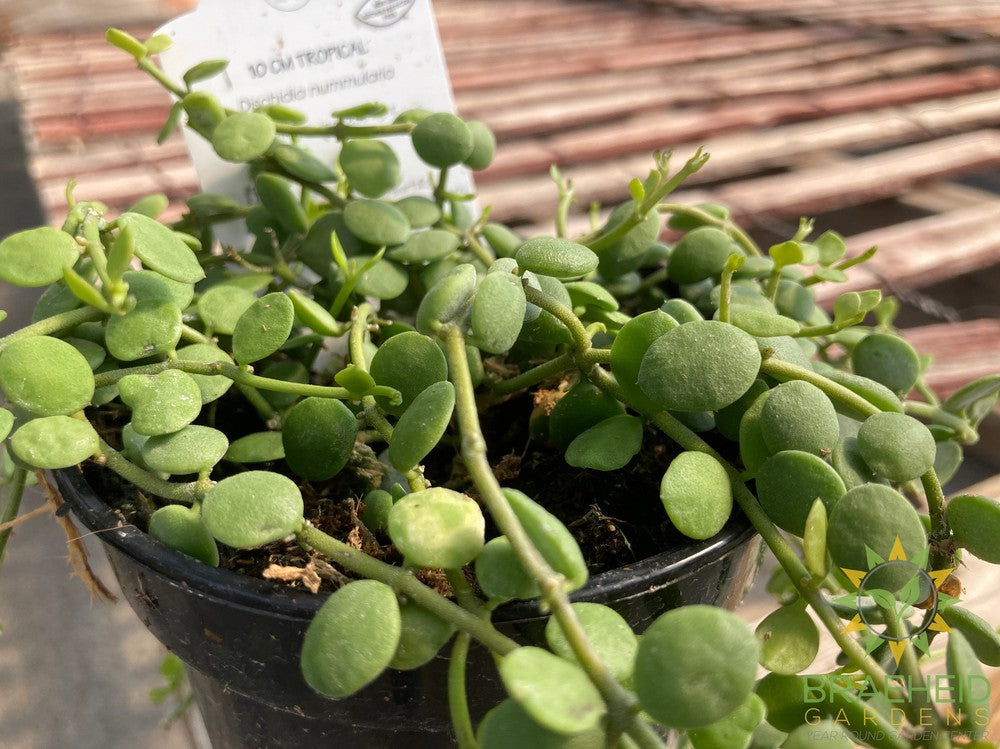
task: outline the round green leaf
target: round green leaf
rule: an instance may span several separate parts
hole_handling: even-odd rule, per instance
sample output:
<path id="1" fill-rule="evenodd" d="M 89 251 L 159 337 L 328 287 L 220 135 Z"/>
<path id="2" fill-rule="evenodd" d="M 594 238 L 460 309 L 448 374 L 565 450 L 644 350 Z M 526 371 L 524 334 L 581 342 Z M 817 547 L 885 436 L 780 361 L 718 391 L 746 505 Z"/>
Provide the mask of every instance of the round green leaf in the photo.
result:
<path id="1" fill-rule="evenodd" d="M 285 455 L 282 434 L 276 430 L 249 434 L 236 440 L 230 444 L 224 456 L 226 460 L 237 463 L 249 463 L 266 462 L 283 459 Z"/>
<path id="2" fill-rule="evenodd" d="M 761 358 L 756 341 L 746 333 L 726 323 L 705 320 L 686 323 L 671 330 L 653 342 L 643 358 L 638 375 L 638 383 L 647 396 L 666 409 L 681 411 L 712 411 L 733 403 L 750 388 L 758 374 Z"/>
<path id="3" fill-rule="evenodd" d="M 964 636 L 958 631 L 949 632 L 946 654 L 947 673 L 955 678 L 957 683 L 967 685 L 964 689 L 957 690 L 956 706 L 962 715 L 961 726 L 973 739 L 982 739 L 987 730 L 990 713 L 990 683 L 985 676 L 974 651 Z"/>
<path id="4" fill-rule="evenodd" d="M 132 409 L 132 425 L 137 433 L 149 436 L 168 434 L 178 431 L 192 422 L 200 414 L 202 403 L 200 389 L 192 377 L 180 370 L 167 370 L 154 375 L 126 375 L 118 383 L 121 400 Z"/>
<path id="5" fill-rule="evenodd" d="M 310 481 L 323 481 L 339 473 L 347 463 L 353 451 L 357 429 L 357 419 L 347 406 L 339 401 L 326 398 L 308 397 L 296 404 L 288 413 L 282 425 L 282 438 L 287 464 L 296 474 Z"/>
<path id="6" fill-rule="evenodd" d="M 389 514 L 388 530 L 390 538 L 409 563 L 420 567 L 452 569 L 459 568 L 472 561 L 482 549 L 484 544 L 485 521 L 479 505 L 469 497 L 446 488 L 436 487 L 409 494 L 394 504 Z"/>
<path id="7" fill-rule="evenodd" d="M 388 403 L 388 398 L 378 397 L 379 405 L 390 413 L 396 415 L 403 413 L 420 393 L 433 384 L 448 379 L 448 366 L 443 352 L 432 339 L 415 331 L 406 331 L 390 338 L 382 343 L 371 360 L 369 371 L 377 383 L 398 390 L 402 396 L 402 403 L 395 406 Z"/>
<path id="8" fill-rule="evenodd" d="M 411 227 L 415 229 L 429 227 L 440 221 L 442 214 L 440 207 L 431 199 L 421 196 L 408 196 L 398 201 L 394 204 L 408 219 Z"/>
<path id="9" fill-rule="evenodd" d="M 337 173 L 323 161 L 305 149 L 286 143 L 276 143 L 271 145 L 267 153 L 273 159 L 287 172 L 292 175 L 308 182 L 319 183 L 336 181 Z"/>
<path id="10" fill-rule="evenodd" d="M 521 244 L 515 255 L 515 259 L 521 268 L 543 275 L 564 279 L 582 276 L 596 269 L 598 264 L 598 256 L 591 250 L 585 246 L 569 240 L 549 237 L 540 237 L 528 240 Z"/>
<path id="11" fill-rule="evenodd" d="M 409 276 L 404 268 L 389 260 L 383 259 L 376 263 L 362 274 L 356 283 L 355 290 L 359 294 L 386 300 L 396 298 L 405 291 L 409 283 Z M 366 255 L 359 255 L 356 259 L 359 265 L 366 264 L 374 256 Z"/>
<path id="12" fill-rule="evenodd" d="M 0 408 L 0 441 L 6 439 L 14 425 L 14 414 L 10 411 L 4 408 Z"/>
<path id="13" fill-rule="evenodd" d="M 584 432 L 611 417 L 623 415 L 625 411 L 621 403 L 587 380 L 582 380 L 570 388 L 552 409 L 549 415 L 549 438 L 558 449 L 565 451 L 574 440 Z"/>
<path id="14" fill-rule="evenodd" d="M 378 140 L 363 138 L 356 138 L 347 141 L 342 147 L 339 157 L 339 163 L 353 189 L 369 198 L 378 198 L 399 184 L 401 177 L 399 161 L 394 152 L 388 145 Z"/>
<path id="15" fill-rule="evenodd" d="M 995 667 L 1000 665 L 1000 635 L 994 627 L 988 622 L 972 612 L 957 605 L 952 605 L 942 609 L 941 616 L 950 627 L 961 632 L 975 652 L 977 659 L 985 665 Z"/>
<path id="16" fill-rule="evenodd" d="M 827 456 L 839 442 L 840 430 L 836 412 L 829 398 L 817 387 L 804 381 L 794 380 L 779 385 L 771 390 L 762 410 L 760 424 L 764 440 L 772 454 L 784 450 L 796 450 Z"/>
<path id="17" fill-rule="evenodd" d="M 336 591 L 323 605 L 307 628 L 302 647 L 301 665 L 304 678 L 313 689 L 329 697 L 342 698 L 356 693 L 372 681 L 388 667 L 394 656 L 400 640 L 401 618 L 395 592 L 385 584 L 370 579 L 351 582 Z"/>
<path id="18" fill-rule="evenodd" d="M 451 382 L 441 381 L 432 384 L 416 396 L 409 408 L 403 413 L 394 429 L 388 450 L 389 459 L 398 471 L 405 472 L 417 466 L 424 457 L 437 445 L 447 428 L 450 421 L 455 402 L 455 391 Z"/>
<path id="19" fill-rule="evenodd" d="M 757 475 L 757 493 L 761 504 L 772 520 L 780 527 L 800 537 L 804 532 L 806 520 L 815 499 L 820 498 L 829 511 L 833 508 L 846 491 L 844 484 L 835 470 L 818 456 L 801 451 L 789 450 L 780 452 L 766 460 Z"/>
<path id="20" fill-rule="evenodd" d="M 934 466 L 936 447 L 933 436 L 924 424 L 907 415 L 885 412 L 875 414 L 866 419 L 859 430 L 857 437 L 859 452 L 864 460 L 876 474 L 897 483 L 908 481 L 917 478 Z"/>
<path id="21" fill-rule="evenodd" d="M 364 497 L 364 508 L 361 513 L 361 520 L 370 530 L 378 532 L 385 531 L 388 523 L 388 514 L 394 502 L 393 495 L 384 490 L 375 489 L 368 492 Z"/>
<path id="22" fill-rule="evenodd" d="M 0 242 L 0 279 L 17 286 L 26 287 L 46 286 L 62 279 L 64 269 L 73 266 L 80 254 L 80 247 L 72 236 L 62 231 L 49 227 L 41 227 L 11 234 Z"/>
<path id="23" fill-rule="evenodd" d="M 744 415 L 753 403 L 764 393 L 768 391 L 768 385 L 763 379 L 757 378 L 749 390 L 733 403 L 715 412 L 715 426 L 723 436 L 732 441 L 739 441 L 740 425 Z"/>
<path id="24" fill-rule="evenodd" d="M 254 185 L 261 203 L 270 215 L 288 232 L 304 234 L 308 228 L 308 221 L 305 210 L 297 196 L 297 192 L 291 181 L 278 175 L 269 173 L 259 173 L 254 179 Z"/>
<path id="25" fill-rule="evenodd" d="M 326 308 L 319 304 L 310 297 L 298 289 L 289 289 L 287 293 L 293 305 L 296 317 L 309 329 L 321 335 L 328 336 L 340 336 L 343 332 L 343 326 L 328 312 Z"/>
<path id="26" fill-rule="evenodd" d="M 471 301 L 477 282 L 477 274 L 474 266 L 470 264 L 463 264 L 455 267 L 452 271 L 435 282 L 421 301 L 416 314 L 416 327 L 421 333 L 434 334 L 442 324 L 450 321 L 462 313 Z"/>
<path id="27" fill-rule="evenodd" d="M 953 498 L 948 504 L 946 512 L 948 524 L 957 543 L 975 556 L 993 564 L 1000 564 L 1000 503 L 984 496 L 964 495 Z"/>
<path id="28" fill-rule="evenodd" d="M 734 747 L 749 747 L 756 728 L 761 725 L 766 713 L 766 709 L 762 700 L 755 694 L 751 694 L 745 703 L 720 721 L 704 728 L 691 731 L 687 734 L 694 749 L 734 749 Z"/>
<path id="29" fill-rule="evenodd" d="M 412 233 L 404 243 L 389 250 L 386 256 L 395 261 L 405 263 L 428 263 L 446 257 L 457 250 L 462 240 L 454 233 L 438 229 L 430 229 Z"/>
<path id="30" fill-rule="evenodd" d="M 440 168 L 444 168 L 461 163 L 473 154 L 475 143 L 472 131 L 459 117 L 448 113 L 435 113 L 429 115 L 420 121 L 411 133 L 412 143 L 419 157 L 428 164 Z"/>
<path id="31" fill-rule="evenodd" d="M 454 626 L 419 605 L 408 600 L 400 605 L 401 631 L 399 643 L 389 667 L 394 669 L 407 670 L 419 668 L 434 658 L 455 632 Z"/>
<path id="32" fill-rule="evenodd" d="M 696 321 L 704 319 L 703 316 L 694 305 L 684 299 L 677 298 L 667 300 L 661 305 L 660 310 L 671 316 L 680 324 Z"/>
<path id="33" fill-rule="evenodd" d="M 809 667 L 817 655 L 819 646 L 819 630 L 807 612 L 804 605 L 797 602 L 782 607 L 772 612 L 757 626 L 755 634 L 760 645 L 760 664 L 772 672 L 783 674 L 796 674 Z"/>
<path id="34" fill-rule="evenodd" d="M 661 218 L 658 211 L 652 209 L 644 217 L 642 221 L 627 232 L 625 236 L 602 249 L 599 254 L 599 272 L 604 279 L 616 279 L 637 269 L 643 262 L 648 251 L 658 238 L 661 228 Z M 636 209 L 635 202 L 630 200 L 616 207 L 602 229 L 602 233 L 613 231 L 627 220 L 631 219 Z"/>
<path id="35" fill-rule="evenodd" d="M 180 309 L 171 301 L 148 300 L 137 303 L 135 307 L 124 315 L 111 315 L 108 320 L 105 333 L 105 343 L 110 354 L 119 361 L 131 361 L 164 354 L 174 349 L 180 339 L 182 328 L 182 317 Z"/>
<path id="36" fill-rule="evenodd" d="M 850 489 L 866 483 L 876 483 L 880 481 L 862 457 L 858 445 L 856 437 L 847 436 L 843 438 L 834 450 L 830 457 L 830 463 L 843 480 L 846 488 Z"/>
<path id="37" fill-rule="evenodd" d="M 123 275 L 123 280 L 129 284 L 129 293 L 135 296 L 138 301 L 164 301 L 171 302 L 181 310 L 186 309 L 191 303 L 194 297 L 194 289 L 192 284 L 177 282 L 155 271 L 149 270 L 127 270 Z"/>
<path id="38" fill-rule="evenodd" d="M 199 512 L 180 505 L 167 505 L 155 511 L 150 518 L 148 527 L 149 535 L 172 549 L 186 554 L 214 567 L 219 566 L 219 553 L 215 542 L 202 520 Z"/>
<path id="39" fill-rule="evenodd" d="M 181 283 L 195 283 L 203 278 L 205 274 L 195 254 L 179 235 L 167 227 L 148 217 L 137 213 L 124 213 L 117 220 L 120 228 L 129 227 L 133 233 L 135 244 L 135 253 L 146 267 L 155 271 L 168 278 Z"/>
<path id="40" fill-rule="evenodd" d="M 567 448 L 565 455 L 567 463 L 572 466 L 603 471 L 611 471 L 624 468 L 641 449 L 643 428 L 642 420 L 632 415 L 618 415 L 604 420 L 588 429 L 575 438 Z"/>
<path id="41" fill-rule="evenodd" d="M 705 453 L 690 451 L 679 454 L 671 463 L 661 479 L 660 498 L 673 525 L 683 534 L 694 539 L 704 539 L 712 537 L 722 529 L 731 514 L 733 500 L 731 483 L 723 466 L 713 457 Z"/>
<path id="42" fill-rule="evenodd" d="M 203 502 L 202 517 L 210 533 L 219 541 L 234 548 L 256 548 L 276 541 L 296 531 L 303 522 L 303 500 L 298 488 L 292 480 L 282 475 L 266 471 L 249 471 L 225 478 L 208 491 Z"/>
<path id="43" fill-rule="evenodd" d="M 248 162 L 265 154 L 275 138 L 276 128 L 274 121 L 268 116 L 254 112 L 236 112 L 228 115 L 215 129 L 211 139 L 214 150 L 222 159 L 232 162 Z"/>
<path id="44" fill-rule="evenodd" d="M 465 122 L 472 135 L 473 143 L 473 149 L 469 156 L 464 159 L 464 164 L 474 170 L 482 170 L 489 166 L 493 159 L 496 149 L 496 138 L 491 129 L 483 122 L 475 120 Z"/>
<path id="45" fill-rule="evenodd" d="M 764 390 L 750 405 L 746 410 L 740 422 L 739 437 L 740 458 L 749 473 L 754 476 L 769 457 L 771 453 L 764 440 L 761 424 L 761 414 L 766 401 L 770 394 L 770 390 Z"/>
<path id="46" fill-rule="evenodd" d="M 210 288 L 201 295 L 197 304 L 198 314 L 209 330 L 221 334 L 232 335 L 239 319 L 246 310 L 256 301 L 256 297 L 250 291 L 231 284 L 221 284 Z"/>
<path id="47" fill-rule="evenodd" d="M 518 278 L 511 275 L 500 273 L 490 273 L 482 280 L 473 300 L 471 322 L 472 342 L 481 349 L 489 353 L 502 353 L 513 347 L 522 328 L 526 306 L 525 294 Z"/>
<path id="48" fill-rule="evenodd" d="M 267 357 L 279 349 L 286 341 L 291 331 L 294 318 L 294 307 L 287 295 L 281 292 L 274 292 L 257 299 L 239 318 L 234 328 L 232 344 L 234 357 L 239 364 L 248 364 Z"/>
<path id="49" fill-rule="evenodd" d="M 49 469 L 66 468 L 77 464 L 96 454 L 99 448 L 98 436 L 89 422 L 62 415 L 40 417 L 27 422 L 15 431 L 10 440 L 10 447 L 16 457 L 25 463 L 36 468 Z"/>
<path id="50" fill-rule="evenodd" d="M 638 384 L 641 364 L 652 343 L 679 325 L 677 321 L 667 313 L 659 310 L 653 310 L 639 315 L 626 323 L 619 331 L 612 345 L 610 359 L 611 368 L 620 386 L 628 397 L 631 404 L 644 412 L 652 414 L 661 408 L 645 394 Z"/>
<path id="51" fill-rule="evenodd" d="M 682 729 L 702 728 L 725 717 L 746 701 L 753 690 L 759 649 L 754 635 L 746 624 L 734 614 L 715 607 L 695 605 L 674 610 L 660 616 L 645 632 L 640 643 L 635 665 L 634 684 L 642 707 L 655 719 L 671 727 Z"/>
<path id="52" fill-rule="evenodd" d="M 691 284 L 711 277 L 720 275 L 730 254 L 738 250 L 727 233 L 715 227 L 702 227 L 689 232 L 676 244 L 670 258 L 668 269 L 670 279 L 679 284 Z"/>
<path id="53" fill-rule="evenodd" d="M 856 745 L 844 727 L 829 718 L 811 725 L 801 725 L 794 729 L 780 746 L 780 749 L 853 749 Z"/>
<path id="54" fill-rule="evenodd" d="M 151 437 L 142 445 L 142 457 L 146 465 L 154 470 L 174 475 L 208 472 L 223 456 L 230 445 L 225 433 L 209 427 L 196 425 L 189 425 L 176 432 Z"/>
<path id="55" fill-rule="evenodd" d="M 48 416 L 74 414 L 89 404 L 94 394 L 94 378 L 92 370 L 84 356 L 70 344 L 59 339 L 46 336 L 35 336 L 12 342 L 0 354 L 0 387 L 10 403 L 34 414 Z"/>
<path id="56" fill-rule="evenodd" d="M 687 232 L 706 225 L 704 221 L 696 217 L 681 213 L 671 214 L 667 223 L 668 227 L 677 231 Z M 701 203 L 692 207 L 719 219 L 727 219 L 730 215 L 730 211 L 726 206 L 716 203 Z"/>
<path id="57" fill-rule="evenodd" d="M 617 299 L 601 285 L 586 281 L 577 281 L 564 284 L 569 294 L 574 307 L 591 307 L 602 310 L 613 311 L 618 310 L 619 306 Z"/>
<path id="58" fill-rule="evenodd" d="M 862 339 L 851 351 L 851 364 L 855 373 L 880 383 L 897 394 L 904 395 L 910 391 L 916 383 L 921 369 L 918 355 L 911 345 L 901 337 L 887 333 L 875 332 Z"/>
<path id="59" fill-rule="evenodd" d="M 518 490 L 505 488 L 502 491 L 525 531 L 537 549 L 552 568 L 566 579 L 570 591 L 582 588 L 588 578 L 588 570 L 582 554 L 573 536 L 561 521 L 543 507 Z"/>
<path id="60" fill-rule="evenodd" d="M 606 740 L 604 730 L 597 728 L 570 735 L 550 731 L 540 725 L 513 699 L 508 698 L 486 714 L 477 730 L 477 742 L 481 749 L 576 749 L 606 749 Z"/>
<path id="61" fill-rule="evenodd" d="M 488 541 L 475 561 L 475 570 L 477 582 L 485 595 L 492 600 L 506 601 L 514 599 L 531 599 L 540 595 L 540 591 L 533 579 L 524 569 L 506 536 L 499 536 Z"/>
<path id="62" fill-rule="evenodd" d="M 497 256 L 513 258 L 523 239 L 505 225 L 489 221 L 482 229 L 482 235 Z"/>
<path id="63" fill-rule="evenodd" d="M 620 614 L 613 609 L 601 604 L 586 602 L 578 602 L 571 605 L 580 623 L 595 651 L 612 674 L 620 681 L 625 680 L 631 675 L 639 642 L 630 626 Z M 545 640 L 554 653 L 570 662 L 578 662 L 575 653 L 565 636 L 555 617 L 550 617 L 545 628 Z"/>
<path id="64" fill-rule="evenodd" d="M 408 219 L 400 210 L 390 203 L 377 200 L 357 200 L 351 202 L 344 208 L 343 219 L 350 232 L 363 241 L 376 247 L 400 245 L 408 239 L 411 229 Z"/>
<path id="65" fill-rule="evenodd" d="M 800 327 L 798 322 L 782 315 L 778 315 L 741 304 L 734 304 L 731 310 L 730 323 L 735 326 L 756 337 L 768 337 L 792 335 L 799 331 Z"/>
<path id="66" fill-rule="evenodd" d="M 500 676 L 509 694 L 538 724 L 551 731 L 564 734 L 574 734 L 597 728 L 606 712 L 606 708 L 598 691 L 580 667 L 538 647 L 520 647 L 503 657 L 499 664 Z"/>
<path id="67" fill-rule="evenodd" d="M 877 484 L 866 484 L 850 490 L 836 503 L 829 517 L 828 549 L 835 564 L 843 569 L 868 570 L 867 547 L 884 559 L 888 558 L 898 535 L 907 558 L 914 558 L 927 545 L 924 528 L 913 506 L 901 495 L 889 487 Z"/>
<path id="68" fill-rule="evenodd" d="M 209 344 L 192 344 L 177 350 L 178 359 L 182 361 L 187 360 L 202 363 L 211 363 L 222 362 L 232 364 L 232 360 L 230 356 L 216 346 Z M 209 375 L 189 374 L 199 387 L 202 403 L 208 403 L 219 398 L 229 390 L 233 383 L 231 379 L 222 375 Z"/>

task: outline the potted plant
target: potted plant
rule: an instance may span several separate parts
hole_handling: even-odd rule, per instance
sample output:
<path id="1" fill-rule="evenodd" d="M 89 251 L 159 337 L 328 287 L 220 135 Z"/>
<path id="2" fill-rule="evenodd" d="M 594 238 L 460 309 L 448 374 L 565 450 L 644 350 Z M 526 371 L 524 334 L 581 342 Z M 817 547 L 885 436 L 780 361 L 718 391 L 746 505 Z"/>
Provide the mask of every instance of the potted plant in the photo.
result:
<path id="1" fill-rule="evenodd" d="M 183 119 L 229 161 L 247 164 L 259 201 L 248 206 L 219 195 L 194 194 L 179 222 L 158 222 L 165 201 L 154 195 L 115 217 L 97 202 L 72 199 L 64 226 L 19 232 L 0 242 L 0 278 L 19 286 L 46 286 L 30 324 L 0 340 L 0 386 L 8 402 L 0 422 L 15 465 L 3 520 L 14 519 L 27 472 L 52 469 L 68 503 L 106 541 L 126 596 L 155 633 L 195 667 L 191 675 L 216 746 L 301 746 L 326 738 L 373 746 L 656 746 L 668 732 L 699 749 L 763 746 L 986 747 L 982 663 L 1000 665 L 1000 639 L 991 626 L 958 605 L 954 570 L 962 553 L 1000 562 L 1000 504 L 980 496 L 945 499 L 941 487 L 1000 393 L 1000 376 L 977 380 L 942 402 L 922 382 L 926 364 L 892 328 L 895 306 L 876 290 L 842 294 L 829 314 L 816 304 L 812 286 L 843 281 L 845 270 L 872 255 L 847 258 L 843 239 L 803 221 L 793 238 L 762 251 L 717 205 L 673 205 L 667 196 L 708 159 L 700 152 L 676 170 L 658 153 L 648 176 L 629 183 L 630 198 L 583 236 L 566 236 L 573 186 L 553 170 L 559 197 L 555 236 L 524 239 L 468 209 L 470 196 L 448 192 L 449 168 L 487 166 L 496 144 L 486 126 L 443 113 L 406 111 L 387 124 L 378 104 L 336 112 L 330 124 L 308 125 L 288 107 L 230 112 L 196 85 L 226 66 L 211 60 L 170 81 L 149 57 L 169 42 L 110 30 L 107 36 L 177 97 L 165 133 Z M 733 603 L 755 560 L 755 530 L 782 569 L 772 582 L 782 604 L 754 631 L 719 604 Z M 400 179 L 389 136 L 407 138 L 434 173 L 431 196 L 385 197 Z M 919 659 L 945 630 L 951 690 L 945 698 L 926 689 Z M 843 650 L 837 671 L 805 677 L 818 648 L 817 619 Z M 303 144 L 311 137 L 335 137 L 343 143 L 336 165 L 320 162 Z M 247 247 L 217 247 L 213 229 L 233 221 L 247 229 Z M 659 242 L 664 218 L 682 236 L 671 246 Z"/>

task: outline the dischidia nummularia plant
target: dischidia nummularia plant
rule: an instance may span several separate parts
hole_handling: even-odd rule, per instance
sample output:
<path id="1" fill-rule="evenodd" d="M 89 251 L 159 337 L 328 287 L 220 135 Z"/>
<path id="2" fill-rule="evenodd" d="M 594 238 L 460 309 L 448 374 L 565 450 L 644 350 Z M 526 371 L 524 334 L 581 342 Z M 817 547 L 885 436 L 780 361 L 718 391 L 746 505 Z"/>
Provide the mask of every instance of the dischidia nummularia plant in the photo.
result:
<path id="1" fill-rule="evenodd" d="M 927 363 L 893 330 L 895 304 L 875 290 L 841 293 L 829 314 L 815 302 L 814 286 L 846 281 L 845 271 L 874 253 L 847 258 L 843 238 L 802 221 L 794 237 L 762 251 L 721 206 L 671 204 L 669 194 L 708 159 L 699 152 L 676 170 L 658 153 L 648 177 L 630 182 L 628 199 L 584 236 L 567 237 L 573 186 L 553 169 L 558 199 L 555 236 L 522 239 L 447 189 L 450 168 L 488 166 L 496 143 L 486 126 L 445 113 L 406 111 L 385 125 L 386 108 L 372 104 L 334 112 L 330 124 L 311 125 L 282 105 L 235 113 L 196 85 L 225 68 L 223 60 L 203 63 L 173 82 L 150 59 L 170 41 L 109 31 L 107 36 L 176 97 L 163 137 L 185 119 L 225 160 L 247 164 L 259 201 L 249 206 L 220 195 L 196 194 L 173 225 L 156 221 L 167 201 L 152 195 L 115 217 L 99 202 L 72 199 L 62 229 L 42 227 L 14 234 L 0 243 L 0 277 L 16 286 L 45 287 L 30 324 L 0 340 L 2 431 L 15 464 L 1 523 L 16 518 L 27 472 L 97 464 L 90 480 L 134 488 L 130 518 L 161 542 L 213 566 L 266 546 L 265 557 L 326 558 L 344 579 L 313 619 L 302 644 L 301 669 L 310 686 L 333 699 L 355 694 L 387 669 L 416 669 L 449 645 L 448 695 L 459 747 L 660 746 L 666 728 L 697 749 L 756 747 L 984 747 L 988 702 L 968 688 L 935 707 L 920 662 L 946 630 L 948 673 L 957 685 L 982 680 L 982 664 L 1000 665 L 1000 640 L 992 626 L 955 603 L 960 552 L 1000 563 L 1000 504 L 982 496 L 945 497 L 941 490 L 1000 393 L 1000 375 L 975 381 L 941 402 L 923 381 Z M 733 613 L 711 606 L 687 606 L 662 614 L 639 636 L 612 607 L 570 601 L 597 566 L 577 524 L 553 515 L 561 498 L 525 494 L 525 444 L 550 469 L 598 486 L 610 475 L 627 496 L 587 497 L 612 514 L 626 505 L 647 525 L 701 540 L 717 535 L 733 511 L 745 513 L 781 566 L 773 584 L 782 604 L 754 631 Z M 475 726 L 466 706 L 466 654 L 473 639 L 492 651 L 508 697 Z M 517 643 L 493 627 L 489 613 L 505 601 L 536 598 L 550 617 L 543 643 Z M 401 177 L 391 138 L 407 138 L 434 174 L 428 194 L 387 199 Z M 836 672 L 807 676 L 819 643 L 818 620 L 843 651 Z M 251 238 L 246 247 L 217 247 L 213 227 L 239 220 Z M 316 136 L 343 143 L 335 165 L 315 158 L 303 144 Z M 665 219 L 682 236 L 672 247 L 658 242 Z M 629 488 L 641 472 L 656 478 L 644 496 Z M 627 549 L 638 523 L 614 529 Z M 352 520 L 337 525 L 325 514 L 336 506 Z"/>

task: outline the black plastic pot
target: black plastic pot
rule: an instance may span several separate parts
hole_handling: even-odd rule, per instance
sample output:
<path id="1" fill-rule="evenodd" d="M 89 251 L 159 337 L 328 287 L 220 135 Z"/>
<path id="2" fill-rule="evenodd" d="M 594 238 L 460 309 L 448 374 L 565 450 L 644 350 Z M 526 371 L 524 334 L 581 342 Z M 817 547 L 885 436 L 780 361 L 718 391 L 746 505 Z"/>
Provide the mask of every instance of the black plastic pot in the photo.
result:
<path id="1" fill-rule="evenodd" d="M 326 597 L 205 566 L 160 544 L 134 526 L 122 525 L 119 515 L 97 497 L 78 471 L 70 469 L 55 474 L 59 489 L 82 523 L 105 542 L 107 553 L 126 599 L 153 635 L 190 666 L 189 673 L 214 749 L 297 749 L 301 747 L 376 747 L 380 749 L 452 746 L 446 692 L 447 659 L 443 653 L 421 669 L 405 672 L 389 671 L 356 696 L 336 702 L 317 695 L 306 685 L 299 670 L 299 653 L 306 626 Z M 711 604 L 733 608 L 739 601 L 757 566 L 759 541 L 746 519 L 739 514 L 714 538 L 677 548 L 629 566 L 594 576 L 573 600 L 601 602 L 616 609 L 640 632 L 664 611 L 687 604 Z M 487 650 L 473 647 L 468 672 L 470 709 L 477 717 L 504 698 L 504 691 Z M 493 618 L 501 630 L 519 641 L 541 643 L 545 620 L 533 602 L 519 602 L 499 609 Z"/>

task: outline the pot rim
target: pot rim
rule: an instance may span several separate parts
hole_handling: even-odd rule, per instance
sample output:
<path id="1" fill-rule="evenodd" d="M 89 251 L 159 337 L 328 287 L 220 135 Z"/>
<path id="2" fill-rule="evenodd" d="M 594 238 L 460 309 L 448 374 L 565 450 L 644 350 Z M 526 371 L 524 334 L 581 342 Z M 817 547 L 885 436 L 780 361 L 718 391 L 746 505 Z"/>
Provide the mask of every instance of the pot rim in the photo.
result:
<path id="1" fill-rule="evenodd" d="M 157 572 L 192 590 L 240 605 L 272 611 L 276 614 L 310 620 L 329 594 L 314 594 L 261 578 L 247 577 L 228 570 L 211 567 L 160 543 L 134 525 L 123 523 L 117 512 L 99 498 L 78 467 L 53 471 L 57 486 L 77 517 L 94 535 Z M 630 598 L 674 583 L 696 572 L 719 557 L 727 555 L 750 540 L 756 532 L 744 514 L 735 506 L 733 514 L 718 534 L 706 540 L 690 542 L 628 565 L 593 575 L 584 587 L 571 595 L 571 600 L 602 603 Z M 495 623 L 537 618 L 541 616 L 537 600 L 511 602 L 497 608 L 492 618 Z"/>

